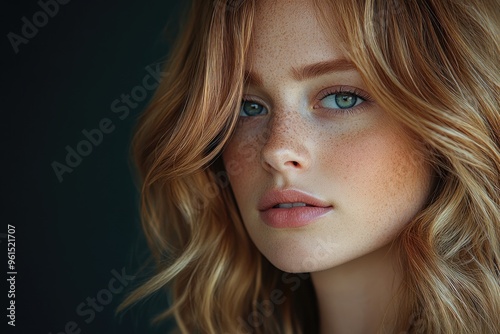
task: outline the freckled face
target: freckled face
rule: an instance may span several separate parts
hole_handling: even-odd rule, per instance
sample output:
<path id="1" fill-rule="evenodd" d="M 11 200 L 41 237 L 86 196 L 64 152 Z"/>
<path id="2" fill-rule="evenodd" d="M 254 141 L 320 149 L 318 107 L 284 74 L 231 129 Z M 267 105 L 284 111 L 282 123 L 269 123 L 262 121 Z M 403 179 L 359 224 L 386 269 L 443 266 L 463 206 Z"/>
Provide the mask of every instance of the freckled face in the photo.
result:
<path id="1" fill-rule="evenodd" d="M 249 81 L 245 89 L 239 124 L 234 135 L 223 153 L 223 159 L 244 224 L 251 238 L 263 255 L 280 269 L 292 272 L 310 272 L 328 269 L 369 254 L 387 245 L 422 207 L 429 193 L 431 173 L 408 135 L 370 96 L 358 72 L 345 59 L 336 42 L 319 27 L 314 9 L 309 2 L 300 0 L 280 1 L 265 0 L 260 2 L 256 15 L 254 37 L 247 68 Z M 325 213 L 304 224 L 296 224 L 292 221 L 286 226 L 273 226 L 263 218 L 261 200 L 271 191 L 291 190 L 309 195 L 330 207 Z"/>

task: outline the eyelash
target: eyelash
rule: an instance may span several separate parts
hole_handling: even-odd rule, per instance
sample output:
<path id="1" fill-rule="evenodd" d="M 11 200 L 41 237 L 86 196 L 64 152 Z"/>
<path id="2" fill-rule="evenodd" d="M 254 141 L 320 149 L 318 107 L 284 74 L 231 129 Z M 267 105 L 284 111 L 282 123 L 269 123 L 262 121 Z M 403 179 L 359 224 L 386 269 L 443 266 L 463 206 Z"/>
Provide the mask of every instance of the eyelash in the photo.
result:
<path id="1" fill-rule="evenodd" d="M 326 98 L 333 95 L 350 95 L 363 100 L 359 105 L 349 108 L 339 109 L 333 108 L 326 108 L 321 106 L 315 105 L 313 109 L 324 109 L 330 112 L 335 112 L 341 114 L 352 113 L 359 109 L 363 108 L 362 104 L 366 102 L 372 101 L 372 99 L 368 93 L 359 89 L 353 87 L 347 86 L 341 86 L 337 87 L 331 87 L 324 90 L 319 94 L 317 100 L 319 104 L 322 101 Z"/>
<path id="2" fill-rule="evenodd" d="M 245 103 L 257 104 L 259 105 L 266 110 L 266 113 L 262 115 L 269 113 L 269 109 L 267 108 L 265 103 L 259 99 L 254 97 L 247 97 L 242 99 L 240 107 L 240 113 Z M 240 115 L 240 117 L 247 118 L 251 118 L 256 116 L 245 115 L 247 116 Z M 260 115 L 255 115 L 258 116 L 262 116 Z"/>
<path id="3" fill-rule="evenodd" d="M 350 108 L 328 108 L 322 107 L 317 104 L 312 109 L 324 109 L 329 111 L 327 112 L 332 112 L 340 114 L 350 114 L 356 111 L 360 111 L 364 107 L 363 104 L 372 100 L 368 93 L 356 88 L 348 86 L 340 86 L 338 87 L 331 87 L 324 90 L 319 94 L 317 100 L 319 104 L 322 101 L 326 98 L 333 95 L 351 95 L 362 100 L 360 104 Z M 269 110 L 262 101 L 256 98 L 252 97 L 243 98 L 241 104 L 241 109 L 245 103 L 254 103 L 259 105 L 266 109 L 266 115 L 269 111 Z M 243 117 L 256 117 L 247 115 L 248 116 L 240 116 Z"/>

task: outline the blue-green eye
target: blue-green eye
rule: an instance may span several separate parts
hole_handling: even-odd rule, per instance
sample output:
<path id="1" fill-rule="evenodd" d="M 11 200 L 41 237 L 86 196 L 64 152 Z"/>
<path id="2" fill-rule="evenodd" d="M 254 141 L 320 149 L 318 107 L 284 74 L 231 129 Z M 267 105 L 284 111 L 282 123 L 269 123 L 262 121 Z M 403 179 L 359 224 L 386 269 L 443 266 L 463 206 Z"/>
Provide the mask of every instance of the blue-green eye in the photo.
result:
<path id="1" fill-rule="evenodd" d="M 365 100 L 357 95 L 352 93 L 346 93 L 341 92 L 337 93 L 328 95 L 321 100 L 321 104 L 323 108 L 336 109 L 349 109 L 354 107 L 364 102 Z"/>
<path id="2" fill-rule="evenodd" d="M 267 114 L 268 112 L 266 108 L 260 104 L 252 101 L 244 100 L 242 103 L 239 115 L 245 117 L 254 116 L 258 116 Z"/>

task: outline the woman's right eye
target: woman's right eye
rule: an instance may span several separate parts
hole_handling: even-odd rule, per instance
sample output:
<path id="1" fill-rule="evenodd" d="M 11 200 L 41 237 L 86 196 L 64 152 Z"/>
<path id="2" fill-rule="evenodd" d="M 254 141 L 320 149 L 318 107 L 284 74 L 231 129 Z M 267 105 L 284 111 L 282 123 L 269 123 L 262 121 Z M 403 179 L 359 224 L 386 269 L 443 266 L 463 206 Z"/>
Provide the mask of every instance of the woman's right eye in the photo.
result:
<path id="1" fill-rule="evenodd" d="M 268 113 L 268 110 L 262 105 L 256 102 L 245 100 L 243 100 L 242 103 L 240 110 L 239 116 L 245 117 L 256 116 L 264 115 Z"/>

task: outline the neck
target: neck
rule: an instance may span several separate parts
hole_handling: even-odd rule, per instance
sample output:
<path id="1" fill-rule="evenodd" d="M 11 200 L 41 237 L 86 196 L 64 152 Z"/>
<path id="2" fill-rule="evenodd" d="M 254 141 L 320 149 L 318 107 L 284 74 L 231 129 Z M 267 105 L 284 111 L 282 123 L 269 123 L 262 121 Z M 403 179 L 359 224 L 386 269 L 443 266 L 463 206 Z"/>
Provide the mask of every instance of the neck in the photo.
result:
<path id="1" fill-rule="evenodd" d="M 401 280 L 394 264 L 394 254 L 389 245 L 362 257 L 336 267 L 323 271 L 311 273 L 311 277 L 316 291 L 321 322 L 321 334 L 340 334 L 348 333 L 352 334 L 361 333 L 366 334 L 377 333 L 383 328 L 385 332 L 394 332 L 395 328 L 391 328 L 388 324 L 394 324 L 398 305 L 396 296 Z"/>

